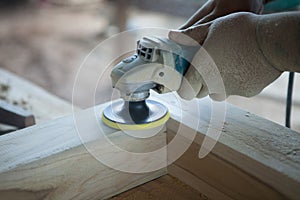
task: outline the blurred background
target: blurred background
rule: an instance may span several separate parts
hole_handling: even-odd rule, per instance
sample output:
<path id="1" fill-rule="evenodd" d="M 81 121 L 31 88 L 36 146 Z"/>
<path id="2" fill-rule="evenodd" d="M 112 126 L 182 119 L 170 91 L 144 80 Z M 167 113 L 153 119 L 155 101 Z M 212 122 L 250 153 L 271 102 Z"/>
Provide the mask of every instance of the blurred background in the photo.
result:
<path id="1" fill-rule="evenodd" d="M 148 1 L 126 0 L 6 0 L 0 0 L 0 67 L 5 69 L 29 80 L 42 87 L 48 91 L 68 101 L 72 101 L 72 90 L 76 74 L 80 65 L 91 50 L 102 41 L 119 32 L 140 27 L 158 27 L 176 29 L 203 4 L 205 0 L 154 0 Z M 282 76 L 257 96 L 252 98 L 230 97 L 227 101 L 241 108 L 280 124 L 284 125 L 285 119 L 285 107 L 288 78 L 288 74 L 284 72 Z M 300 76 L 296 73 L 294 87 L 291 128 L 300 132 Z M 82 94 L 76 104 L 80 107 L 85 107 L 87 100 L 82 87 Z M 99 59 L 89 59 L 90 64 L 96 67 L 100 66 Z M 90 87 L 88 77 L 84 82 L 83 87 Z M 105 95 L 98 91 L 99 95 Z"/>

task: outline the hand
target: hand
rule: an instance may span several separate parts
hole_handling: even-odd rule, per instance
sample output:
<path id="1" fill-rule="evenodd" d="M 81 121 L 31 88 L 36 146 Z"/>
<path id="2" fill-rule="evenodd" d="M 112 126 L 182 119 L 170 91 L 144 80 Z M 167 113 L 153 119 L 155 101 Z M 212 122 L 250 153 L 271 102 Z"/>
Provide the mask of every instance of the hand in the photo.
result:
<path id="1" fill-rule="evenodd" d="M 185 29 L 195 25 L 199 25 L 205 23 L 210 22 L 213 20 L 218 18 L 232 13 L 244 11 L 245 12 L 250 12 L 258 14 L 262 12 L 263 10 L 263 0 L 209 0 L 206 4 L 201 7 L 187 22 L 178 29 Z"/>
<path id="2" fill-rule="evenodd" d="M 199 43 L 203 44 L 197 55 L 195 55 L 191 65 L 185 75 L 185 81 L 183 81 L 181 87 L 178 92 L 181 97 L 189 100 L 195 97 L 201 98 L 209 94 L 212 99 L 217 100 L 224 100 L 228 95 L 252 96 L 256 95 L 264 88 L 278 77 L 282 72 L 271 65 L 266 59 L 261 51 L 260 47 L 257 42 L 256 29 L 257 23 L 261 16 L 249 13 L 235 13 L 216 19 L 211 22 L 195 26 L 179 31 L 170 31 L 169 38 L 180 44 L 191 46 Z M 222 95 L 221 86 L 222 82 L 224 83 L 226 95 Z"/>

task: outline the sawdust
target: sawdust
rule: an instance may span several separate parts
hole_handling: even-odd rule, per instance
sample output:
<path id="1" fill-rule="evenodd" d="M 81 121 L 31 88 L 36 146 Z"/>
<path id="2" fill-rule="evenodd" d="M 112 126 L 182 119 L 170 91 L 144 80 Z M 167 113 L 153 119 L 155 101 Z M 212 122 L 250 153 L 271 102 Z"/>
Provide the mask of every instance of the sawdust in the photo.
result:
<path id="1" fill-rule="evenodd" d="M 11 89 L 11 86 L 8 84 L 4 83 L 0 83 L 0 99 L 10 104 L 17 106 L 19 106 L 26 110 L 30 110 L 31 108 L 28 103 L 29 102 L 23 99 L 24 98 L 20 99 L 10 99 L 9 97 L 9 93 Z"/>
<path id="2" fill-rule="evenodd" d="M 8 92 L 10 88 L 11 87 L 7 84 L 0 84 L 0 92 Z"/>
<path id="3" fill-rule="evenodd" d="M 9 92 L 10 88 L 10 86 L 8 84 L 0 83 L 0 99 L 6 101 L 7 99 L 7 93 Z"/>
<path id="4" fill-rule="evenodd" d="M 12 104 L 15 106 L 17 106 L 23 108 L 25 110 L 31 111 L 32 110 L 32 106 L 28 104 L 28 102 L 23 99 L 18 99 L 20 100 L 13 100 L 8 102 Z"/>

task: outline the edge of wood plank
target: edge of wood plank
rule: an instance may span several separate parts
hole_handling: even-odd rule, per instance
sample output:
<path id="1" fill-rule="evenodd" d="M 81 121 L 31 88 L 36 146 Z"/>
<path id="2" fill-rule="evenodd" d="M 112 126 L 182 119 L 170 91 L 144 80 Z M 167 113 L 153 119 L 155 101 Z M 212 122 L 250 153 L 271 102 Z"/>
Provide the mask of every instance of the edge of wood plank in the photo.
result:
<path id="1" fill-rule="evenodd" d="M 67 198 L 83 199 L 88 198 L 92 199 L 109 197 L 151 180 L 167 173 L 167 168 L 165 167 L 155 171 L 136 173 L 121 172 L 107 166 L 96 159 L 90 152 L 103 154 L 105 158 L 114 161 L 119 166 L 125 166 L 136 165 L 131 161 L 131 157 L 120 157 L 121 155 L 107 147 L 108 143 L 104 143 L 103 134 L 110 138 L 127 151 L 145 150 L 147 152 L 165 145 L 166 141 L 166 136 L 164 131 L 144 142 L 133 138 L 121 132 L 107 127 L 102 124 L 101 118 L 101 113 L 106 104 L 102 104 L 97 107 L 81 111 L 75 114 L 82 127 L 75 126 L 74 118 L 71 115 L 20 130 L 0 137 L 0 179 L 2 180 L 0 184 L 0 192 L 11 191 L 31 191 L 38 192 L 48 190 L 50 191 L 47 197 L 56 199 Z M 158 157 L 151 157 L 141 162 L 146 170 L 151 166 L 160 166 L 166 162 L 166 152 Z M 82 136 L 77 133 L 77 128 L 82 128 L 84 132 Z M 95 112 L 100 114 L 95 119 Z M 105 184 L 104 180 L 108 181 L 106 186 Z M 89 195 L 94 193 L 94 197 Z M 85 148 L 89 147 L 90 151 Z"/>
<path id="2" fill-rule="evenodd" d="M 300 194 L 299 190 L 300 184 L 300 152 L 299 148 L 300 138 L 300 134 L 292 130 L 274 123 L 268 120 L 261 118 L 250 113 L 239 109 L 232 105 L 226 104 L 226 117 L 223 129 L 221 131 L 221 135 L 215 147 L 210 153 L 231 164 L 254 177 L 288 196 L 295 196 Z M 167 123 L 167 129 L 176 133 L 178 125 L 187 127 L 190 131 L 195 131 L 190 124 L 194 120 L 198 119 L 197 112 L 197 108 L 194 108 L 194 112 L 187 113 L 175 104 L 174 97 L 168 94 L 163 97 L 154 94 L 153 96 L 169 107 L 172 119 Z M 197 134 L 194 142 L 199 145 L 199 150 L 208 128 L 209 127 L 214 128 L 214 124 L 210 124 L 211 110 L 211 101 L 207 98 L 200 100 L 196 100 L 198 106 L 201 113 L 201 117 L 198 124 Z M 187 116 L 183 122 L 181 115 Z"/>

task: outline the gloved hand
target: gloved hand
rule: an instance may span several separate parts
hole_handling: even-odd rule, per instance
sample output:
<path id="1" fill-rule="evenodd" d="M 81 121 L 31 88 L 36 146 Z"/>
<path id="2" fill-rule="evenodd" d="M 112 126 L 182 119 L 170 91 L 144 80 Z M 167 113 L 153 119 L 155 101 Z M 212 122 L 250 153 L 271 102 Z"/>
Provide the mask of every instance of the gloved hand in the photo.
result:
<path id="1" fill-rule="evenodd" d="M 180 29 L 185 29 L 190 27 L 194 25 L 198 25 L 209 22 L 215 19 L 232 13 L 244 11 L 246 12 L 261 13 L 263 10 L 263 0 L 210 0 L 200 8 L 186 23 L 179 28 Z"/>
<path id="2" fill-rule="evenodd" d="M 179 31 L 170 31 L 169 38 L 180 44 L 189 46 L 203 43 L 202 47 L 192 61 L 193 66 L 189 67 L 178 93 L 183 98 L 189 100 L 195 97 L 205 97 L 208 93 L 213 100 L 223 100 L 230 95 L 237 95 L 249 97 L 257 94 L 269 84 L 279 77 L 283 70 L 277 69 L 271 65 L 262 52 L 257 40 L 256 34 L 258 21 L 262 16 L 249 13 L 235 13 L 214 20 L 214 21 L 195 26 Z M 220 87 L 222 82 L 224 82 L 226 96 L 223 95 Z"/>

